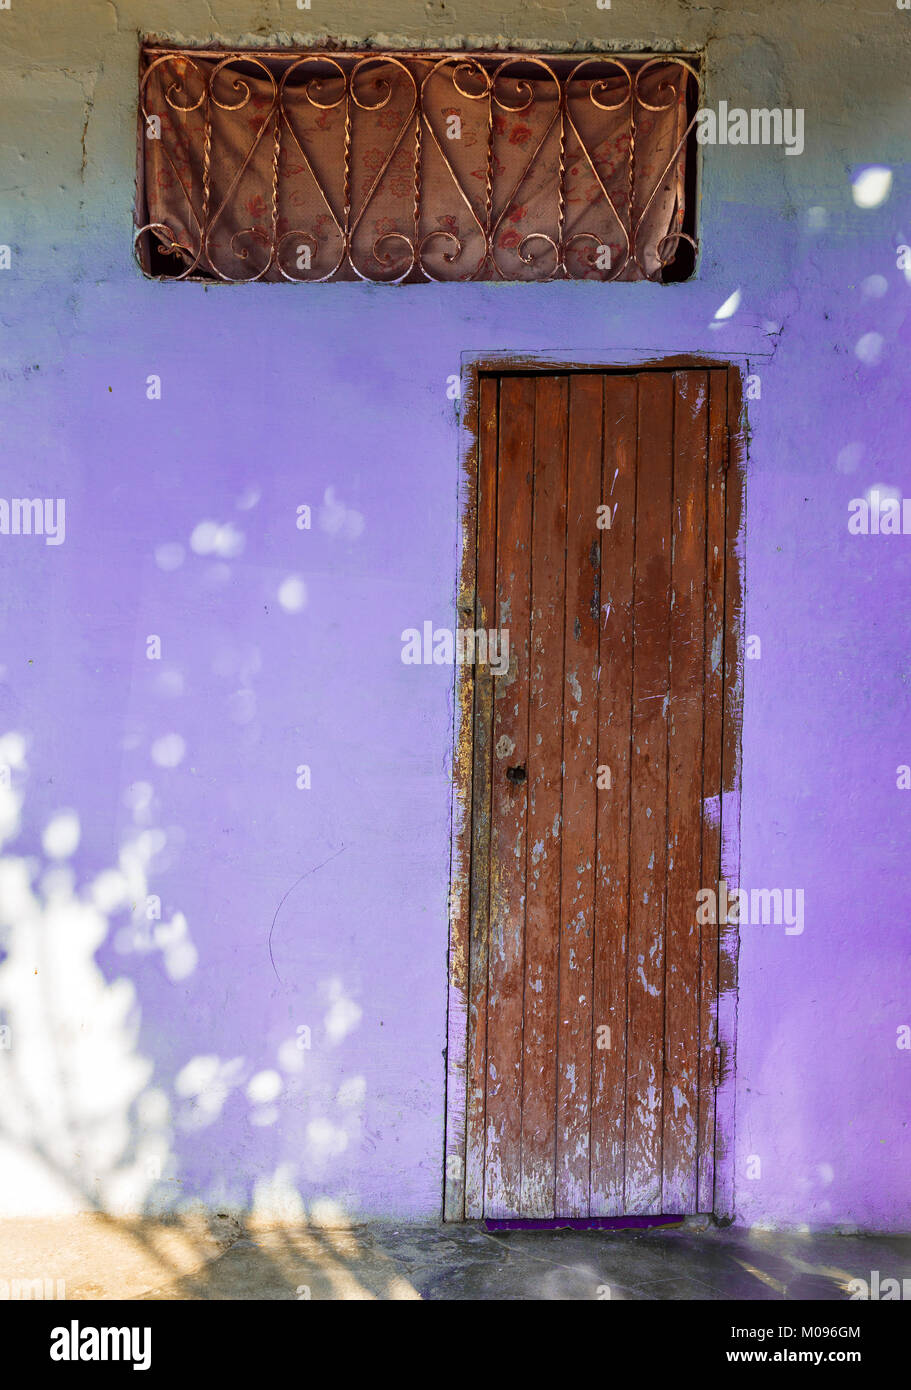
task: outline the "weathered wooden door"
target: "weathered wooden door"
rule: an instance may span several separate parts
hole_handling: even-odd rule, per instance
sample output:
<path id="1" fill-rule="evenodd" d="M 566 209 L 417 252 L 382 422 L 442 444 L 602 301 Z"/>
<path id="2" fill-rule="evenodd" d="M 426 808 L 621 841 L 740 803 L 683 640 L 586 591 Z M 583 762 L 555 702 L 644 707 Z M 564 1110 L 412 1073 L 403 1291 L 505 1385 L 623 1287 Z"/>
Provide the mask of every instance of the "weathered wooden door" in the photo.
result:
<path id="1" fill-rule="evenodd" d="M 475 626 L 509 630 L 509 673 L 474 675 L 468 1040 L 464 1210 L 466 1216 L 552 1218 L 712 1211 L 716 1074 L 717 927 L 696 925 L 697 891 L 719 880 L 719 810 L 722 782 L 727 370 L 480 375 Z"/>

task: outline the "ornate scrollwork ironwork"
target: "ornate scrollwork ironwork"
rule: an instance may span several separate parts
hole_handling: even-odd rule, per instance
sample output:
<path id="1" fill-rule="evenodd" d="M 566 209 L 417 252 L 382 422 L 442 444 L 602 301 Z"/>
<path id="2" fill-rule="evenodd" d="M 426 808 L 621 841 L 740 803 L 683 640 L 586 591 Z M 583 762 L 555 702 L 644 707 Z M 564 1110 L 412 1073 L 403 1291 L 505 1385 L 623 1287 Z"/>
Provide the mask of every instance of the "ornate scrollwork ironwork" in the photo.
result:
<path id="1" fill-rule="evenodd" d="M 145 147 L 145 213 L 133 240 L 142 269 L 153 274 L 152 248 L 175 264 L 169 278 L 205 278 L 242 284 L 267 279 L 316 283 L 344 279 L 384 283 L 449 280 L 660 279 L 682 244 L 697 247 L 690 224 L 685 224 L 686 160 L 691 152 L 699 74 L 691 62 L 679 57 L 628 58 L 610 54 L 563 60 L 522 53 L 380 53 L 170 50 L 146 48 L 139 97 L 140 131 Z"/>

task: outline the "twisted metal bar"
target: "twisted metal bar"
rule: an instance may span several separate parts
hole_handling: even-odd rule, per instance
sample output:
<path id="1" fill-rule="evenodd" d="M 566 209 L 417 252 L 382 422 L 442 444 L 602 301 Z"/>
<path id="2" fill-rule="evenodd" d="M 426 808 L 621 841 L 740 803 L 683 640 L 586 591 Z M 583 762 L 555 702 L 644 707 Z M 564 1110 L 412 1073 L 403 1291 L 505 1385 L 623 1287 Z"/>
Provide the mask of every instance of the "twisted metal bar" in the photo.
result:
<path id="1" fill-rule="evenodd" d="M 563 113 L 562 88 L 557 76 L 543 60 L 535 58 L 522 60 L 541 68 L 556 85 L 557 103 L 553 115 L 505 201 L 500 214 L 489 233 L 489 254 L 494 265 L 504 279 L 508 278 L 496 258 L 494 251 L 494 242 L 500 227 L 516 196 L 528 177 L 551 131 L 558 120 L 562 122 Z M 496 70 L 491 85 L 491 97 L 501 109 L 514 112 L 527 110 L 534 101 L 535 93 L 529 82 L 519 78 L 518 89 L 527 88 L 528 96 L 518 108 L 496 97 L 496 86 L 506 68 L 518 60 L 510 58 Z M 530 240 L 542 239 L 548 242 L 556 252 L 556 265 L 552 275 L 558 274 L 562 261 L 562 236 L 556 243 L 546 233 L 528 233 L 520 245 L 519 254 L 525 264 L 533 264 L 533 258 L 522 254 L 521 247 Z"/>
<path id="2" fill-rule="evenodd" d="M 175 232 L 165 224 L 153 221 L 136 227 L 133 242 L 134 255 L 141 269 L 140 240 L 147 232 L 164 233 L 168 238 L 168 243 L 160 248 L 165 255 L 183 255 L 191 261 L 180 274 L 167 278 L 184 279 L 190 277 L 199 264 L 203 253 L 204 231 L 206 216 L 205 205 L 200 219 L 196 214 L 192 197 L 166 145 L 163 145 L 164 153 L 173 174 L 182 189 L 190 216 L 196 225 L 200 238 L 196 252 L 181 243 Z M 172 82 L 164 93 L 166 104 L 173 110 L 186 114 L 198 109 L 208 98 L 208 86 L 204 73 L 188 55 L 169 53 L 154 59 L 143 74 L 141 81 L 138 107 L 142 139 L 147 139 L 152 115 L 146 105 L 146 95 L 152 75 L 165 64 L 180 60 L 184 66 L 195 69 L 204 87 L 197 101 L 189 105 L 181 105 L 173 95 L 184 90 L 180 81 Z"/>
<path id="3" fill-rule="evenodd" d="M 248 260 L 249 252 L 247 246 L 239 247 L 239 238 L 249 236 L 264 242 L 268 255 L 266 263 L 259 272 L 251 276 L 228 275 L 219 268 L 212 251 L 212 234 L 221 219 L 268 128 L 277 109 L 278 85 L 267 65 L 253 56 L 230 55 L 217 64 L 211 75 L 208 90 L 208 111 L 213 105 L 223 112 L 235 113 L 246 107 L 252 96 L 250 84 L 235 74 L 233 88 L 243 94 L 237 102 L 221 102 L 216 95 L 216 84 L 221 75 L 231 63 L 243 61 L 255 66 L 264 74 L 270 85 L 272 98 L 270 108 L 214 213 L 208 219 L 203 244 L 206 257 L 211 268 L 217 277 L 226 282 L 246 283 L 261 280 L 271 267 L 274 255 L 274 240 L 270 243 L 265 233 L 255 226 L 240 229 L 231 236 L 231 249 L 236 259 Z"/>
<path id="4" fill-rule="evenodd" d="M 411 85 L 411 106 L 399 129 L 382 165 L 375 175 L 357 215 L 351 223 L 348 235 L 348 263 L 355 274 L 362 280 L 374 280 L 378 278 L 362 271 L 355 262 L 353 255 L 353 238 L 400 146 L 418 108 L 419 90 L 414 76 L 400 60 L 383 56 L 362 58 L 351 71 L 348 84 L 349 96 L 361 111 L 376 111 L 385 108 L 391 100 L 392 86 L 385 77 L 375 78 L 375 86 L 386 91 L 382 100 L 374 104 L 364 103 L 358 98 L 355 88 L 356 79 L 366 67 L 380 63 L 391 64 L 405 75 Z M 377 237 L 373 243 L 372 254 L 374 261 L 383 266 L 391 266 L 394 260 L 387 254 L 380 256 L 378 249 L 383 241 L 399 241 L 404 243 L 408 257 L 408 263 L 403 271 L 394 277 L 382 277 L 384 282 L 399 283 L 411 272 L 417 258 L 417 248 L 404 232 L 388 232 Z M 350 212 L 350 192 L 346 192 L 346 213 Z"/>
<path id="5" fill-rule="evenodd" d="M 315 109 L 326 112 L 331 111 L 347 100 L 347 73 L 335 59 L 318 55 L 307 55 L 292 63 L 282 75 L 279 91 L 281 118 L 300 154 L 321 200 L 334 224 L 340 240 L 338 259 L 328 272 L 321 276 L 302 276 L 289 274 L 282 263 L 280 247 L 285 241 L 295 237 L 306 244 L 315 256 L 319 253 L 319 242 L 315 235 L 302 229 L 292 229 L 282 235 L 276 247 L 276 266 L 286 280 L 305 280 L 318 283 L 333 279 L 345 260 L 347 253 L 347 215 L 343 208 L 340 214 L 334 209 L 325 188 L 316 173 L 307 150 L 301 142 L 285 105 L 286 86 L 291 75 L 309 64 L 318 63 L 333 67 L 342 83 L 342 91 L 335 101 L 321 101 L 318 94 L 324 82 L 320 77 L 313 77 L 303 84 L 302 90 L 306 101 Z M 301 250 L 299 246 L 298 270 Z"/>

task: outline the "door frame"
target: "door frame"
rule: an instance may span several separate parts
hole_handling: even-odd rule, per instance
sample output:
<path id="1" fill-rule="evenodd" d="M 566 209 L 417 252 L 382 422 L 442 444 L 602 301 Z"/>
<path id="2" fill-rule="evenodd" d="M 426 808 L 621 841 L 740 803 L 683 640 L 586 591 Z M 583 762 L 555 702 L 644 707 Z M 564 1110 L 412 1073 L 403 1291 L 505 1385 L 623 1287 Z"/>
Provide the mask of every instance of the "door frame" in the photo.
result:
<path id="1" fill-rule="evenodd" d="M 630 361 L 605 363 L 563 359 L 554 355 L 494 352 L 462 357 L 460 408 L 460 559 L 456 598 L 456 626 L 475 623 L 477 554 L 480 380 L 483 376 L 503 374 L 636 374 L 649 371 L 726 370 L 728 393 L 725 505 L 724 658 L 722 724 L 721 873 L 726 882 L 739 884 L 744 632 L 744 547 L 749 439 L 742 385 L 754 355 L 727 354 L 722 358 L 689 354 L 625 353 Z M 467 1066 L 470 1000 L 470 910 L 474 728 L 474 666 L 468 662 L 454 667 L 453 732 L 447 1022 L 443 1198 L 443 1221 L 453 1223 L 475 1218 L 465 1213 L 466 1123 L 470 1081 Z M 736 1047 L 738 986 L 739 925 L 720 926 L 717 986 L 717 1038 L 721 1061 L 715 1108 L 713 1216 L 724 1225 L 733 1221 Z"/>

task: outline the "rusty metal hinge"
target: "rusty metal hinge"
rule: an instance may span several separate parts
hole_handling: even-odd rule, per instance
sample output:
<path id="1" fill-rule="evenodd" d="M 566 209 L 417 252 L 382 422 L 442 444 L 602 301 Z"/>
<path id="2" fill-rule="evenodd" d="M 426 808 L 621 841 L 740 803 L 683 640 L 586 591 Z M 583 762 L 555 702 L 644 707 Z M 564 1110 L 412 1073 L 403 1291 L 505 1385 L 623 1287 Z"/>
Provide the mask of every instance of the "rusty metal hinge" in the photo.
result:
<path id="1" fill-rule="evenodd" d="M 712 1071 L 712 1086 L 716 1088 L 721 1084 L 722 1062 L 722 1049 L 720 1045 L 715 1047 L 713 1054 Z"/>

